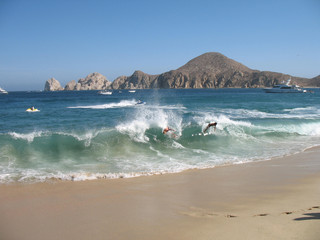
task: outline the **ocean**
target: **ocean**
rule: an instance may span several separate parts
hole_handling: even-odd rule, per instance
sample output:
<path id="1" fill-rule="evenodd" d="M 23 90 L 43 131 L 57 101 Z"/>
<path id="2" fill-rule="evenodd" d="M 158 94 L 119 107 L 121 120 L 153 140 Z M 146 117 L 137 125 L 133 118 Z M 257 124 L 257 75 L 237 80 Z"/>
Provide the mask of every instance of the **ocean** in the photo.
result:
<path id="1" fill-rule="evenodd" d="M 138 90 L 134 92 L 114 90 L 112 95 L 101 95 L 96 91 L 42 92 L 11 92 L 5 95 L 0 95 L 0 184 L 20 182 L 30 183 L 57 180 L 74 181 L 108 178 L 121 178 L 180 172 L 189 169 L 201 169 L 230 164 L 244 164 L 248 162 L 259 161 L 296 153 L 320 144 L 320 89 L 314 89 L 314 93 L 294 94 L 268 94 L 259 89 L 158 89 L 156 90 Z M 218 122 L 215 130 L 212 126 L 204 135 L 203 131 L 209 122 Z M 175 130 L 163 135 L 162 130 L 168 126 Z M 41 111 L 35 112 L 25 112 L 33 106 Z M 140 99 L 145 104 L 137 104 Z"/>

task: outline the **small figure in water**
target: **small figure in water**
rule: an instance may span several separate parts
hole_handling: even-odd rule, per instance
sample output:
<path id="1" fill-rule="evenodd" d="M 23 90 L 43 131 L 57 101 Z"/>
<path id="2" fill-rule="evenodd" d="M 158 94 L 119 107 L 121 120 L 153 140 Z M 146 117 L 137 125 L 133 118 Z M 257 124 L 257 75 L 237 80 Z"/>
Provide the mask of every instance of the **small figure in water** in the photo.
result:
<path id="1" fill-rule="evenodd" d="M 169 131 L 173 131 L 174 133 L 175 130 L 168 127 L 166 127 L 163 131 L 163 133 L 164 135 L 168 133 Z M 171 134 L 170 135 L 174 138 L 178 137 L 177 136 L 177 135 L 173 133 Z"/>
<path id="2" fill-rule="evenodd" d="M 34 107 L 33 105 L 31 108 L 31 109 L 33 112 L 35 108 Z"/>
<path id="3" fill-rule="evenodd" d="M 136 105 L 143 105 L 147 103 L 139 99 L 136 103 Z"/>
<path id="4" fill-rule="evenodd" d="M 203 133 L 205 133 L 209 128 L 213 126 L 214 128 L 214 132 L 216 129 L 217 122 L 212 122 L 214 123 L 209 123 L 205 129 L 204 129 Z"/>
<path id="5" fill-rule="evenodd" d="M 165 134 L 170 131 L 176 131 L 172 129 L 171 129 L 168 127 L 167 127 L 163 130 L 163 134 Z"/>

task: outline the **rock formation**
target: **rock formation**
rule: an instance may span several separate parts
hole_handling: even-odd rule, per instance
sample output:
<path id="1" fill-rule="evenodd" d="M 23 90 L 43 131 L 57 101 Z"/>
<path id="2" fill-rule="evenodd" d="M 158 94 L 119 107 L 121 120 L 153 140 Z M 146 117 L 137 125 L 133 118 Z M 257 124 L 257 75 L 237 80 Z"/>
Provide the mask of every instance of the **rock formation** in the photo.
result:
<path id="1" fill-rule="evenodd" d="M 50 78 L 50 79 L 46 81 L 44 91 L 60 91 L 64 89 L 61 86 L 59 81 L 54 78 Z"/>
<path id="2" fill-rule="evenodd" d="M 136 71 L 129 77 L 125 76 L 121 76 L 115 79 L 112 84 L 112 88 L 115 89 L 143 89 L 150 88 L 154 87 L 151 84 L 158 75 L 151 75 L 144 73 L 141 71 Z"/>
<path id="3" fill-rule="evenodd" d="M 99 73 L 98 74 L 97 72 L 89 74 L 86 78 L 82 79 L 84 78 L 79 79 L 78 83 L 75 87 L 77 88 L 73 90 L 97 90 L 106 89 L 111 83 L 112 82 L 108 81 L 106 77 Z"/>
<path id="4" fill-rule="evenodd" d="M 131 77 L 122 76 L 118 78 L 111 84 L 110 88 L 115 89 L 132 89 L 137 88 L 141 89 L 146 88 L 222 88 L 226 87 L 245 88 L 253 88 L 268 87 L 286 80 L 290 77 L 289 75 L 280 73 L 264 71 L 253 70 L 219 53 L 211 52 L 199 56 L 193 59 L 183 66 L 177 69 L 158 75 L 149 75 L 140 71 L 136 71 Z M 292 81 L 290 82 L 293 84 L 300 84 L 304 86 L 320 86 L 320 82 L 319 78 L 311 81 L 310 79 L 294 77 L 291 77 Z"/>
<path id="5" fill-rule="evenodd" d="M 96 72 L 90 74 L 85 78 L 83 78 L 79 79 L 78 83 L 74 80 L 73 80 L 66 84 L 65 88 L 63 89 L 60 84 L 58 80 L 52 78 L 47 81 L 45 85 L 45 91 L 51 91 L 66 90 L 70 91 L 75 90 L 102 90 L 106 89 L 110 86 L 111 82 L 107 80 L 107 78 L 101 74 Z"/>
<path id="6" fill-rule="evenodd" d="M 74 79 L 65 86 L 64 90 L 94 90 L 115 89 L 138 89 L 161 88 L 240 88 L 256 88 L 269 87 L 287 80 L 291 77 L 291 84 L 296 84 L 305 87 L 320 87 L 320 75 L 311 79 L 295 77 L 285 74 L 267 71 L 260 71 L 251 69 L 219 53 L 214 52 L 210 52 L 201 55 L 191 60 L 180 68 L 157 75 L 150 75 L 140 71 L 136 71 L 130 76 L 121 76 L 117 78 L 111 83 L 106 77 L 99 73 L 94 73 L 90 74 L 85 78 L 81 78 L 77 83 Z M 63 90 L 59 83 L 56 79 L 52 78 L 46 82 L 45 91 L 54 91 Z"/>
<path id="7" fill-rule="evenodd" d="M 75 80 L 73 80 L 68 83 L 66 85 L 64 89 L 65 90 L 69 91 L 72 90 L 76 90 L 76 86 L 77 84 Z"/>

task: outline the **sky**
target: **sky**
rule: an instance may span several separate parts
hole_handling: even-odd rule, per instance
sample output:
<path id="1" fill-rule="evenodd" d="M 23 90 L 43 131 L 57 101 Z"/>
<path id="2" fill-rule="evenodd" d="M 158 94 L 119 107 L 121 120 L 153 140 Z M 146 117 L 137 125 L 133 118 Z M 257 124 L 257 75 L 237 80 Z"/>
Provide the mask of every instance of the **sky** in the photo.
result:
<path id="1" fill-rule="evenodd" d="M 320 0 L 201 0 L 103 0 L 0 0 L 0 87 L 10 91 L 43 90 L 46 80 L 52 77 L 56 78 L 63 86 L 71 80 L 78 80 L 93 72 L 99 72 L 112 81 L 121 75 L 130 76 L 137 69 L 149 74 L 158 74 L 181 67 L 190 60 L 206 52 L 219 52 L 230 58 L 243 64 L 252 69 L 279 72 L 295 76 L 311 78 L 320 75 Z"/>

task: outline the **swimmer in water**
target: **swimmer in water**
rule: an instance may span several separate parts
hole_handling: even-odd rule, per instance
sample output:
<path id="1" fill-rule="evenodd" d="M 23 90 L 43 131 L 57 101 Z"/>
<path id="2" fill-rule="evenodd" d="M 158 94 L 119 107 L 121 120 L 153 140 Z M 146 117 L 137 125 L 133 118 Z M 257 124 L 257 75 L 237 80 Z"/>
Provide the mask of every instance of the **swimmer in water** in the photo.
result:
<path id="1" fill-rule="evenodd" d="M 217 122 L 212 122 L 214 123 L 209 123 L 205 129 L 204 129 L 203 133 L 205 133 L 209 128 L 213 126 L 214 128 L 214 132 L 216 129 Z"/>
<path id="2" fill-rule="evenodd" d="M 166 127 L 163 131 L 163 133 L 164 135 L 168 133 L 169 131 L 173 131 L 174 133 L 175 130 L 168 127 Z M 176 134 L 172 133 L 172 137 L 176 138 L 177 137 Z"/>
<path id="3" fill-rule="evenodd" d="M 163 134 L 165 134 L 169 132 L 170 131 L 176 131 L 172 129 L 171 129 L 168 127 L 167 127 L 163 130 Z"/>

